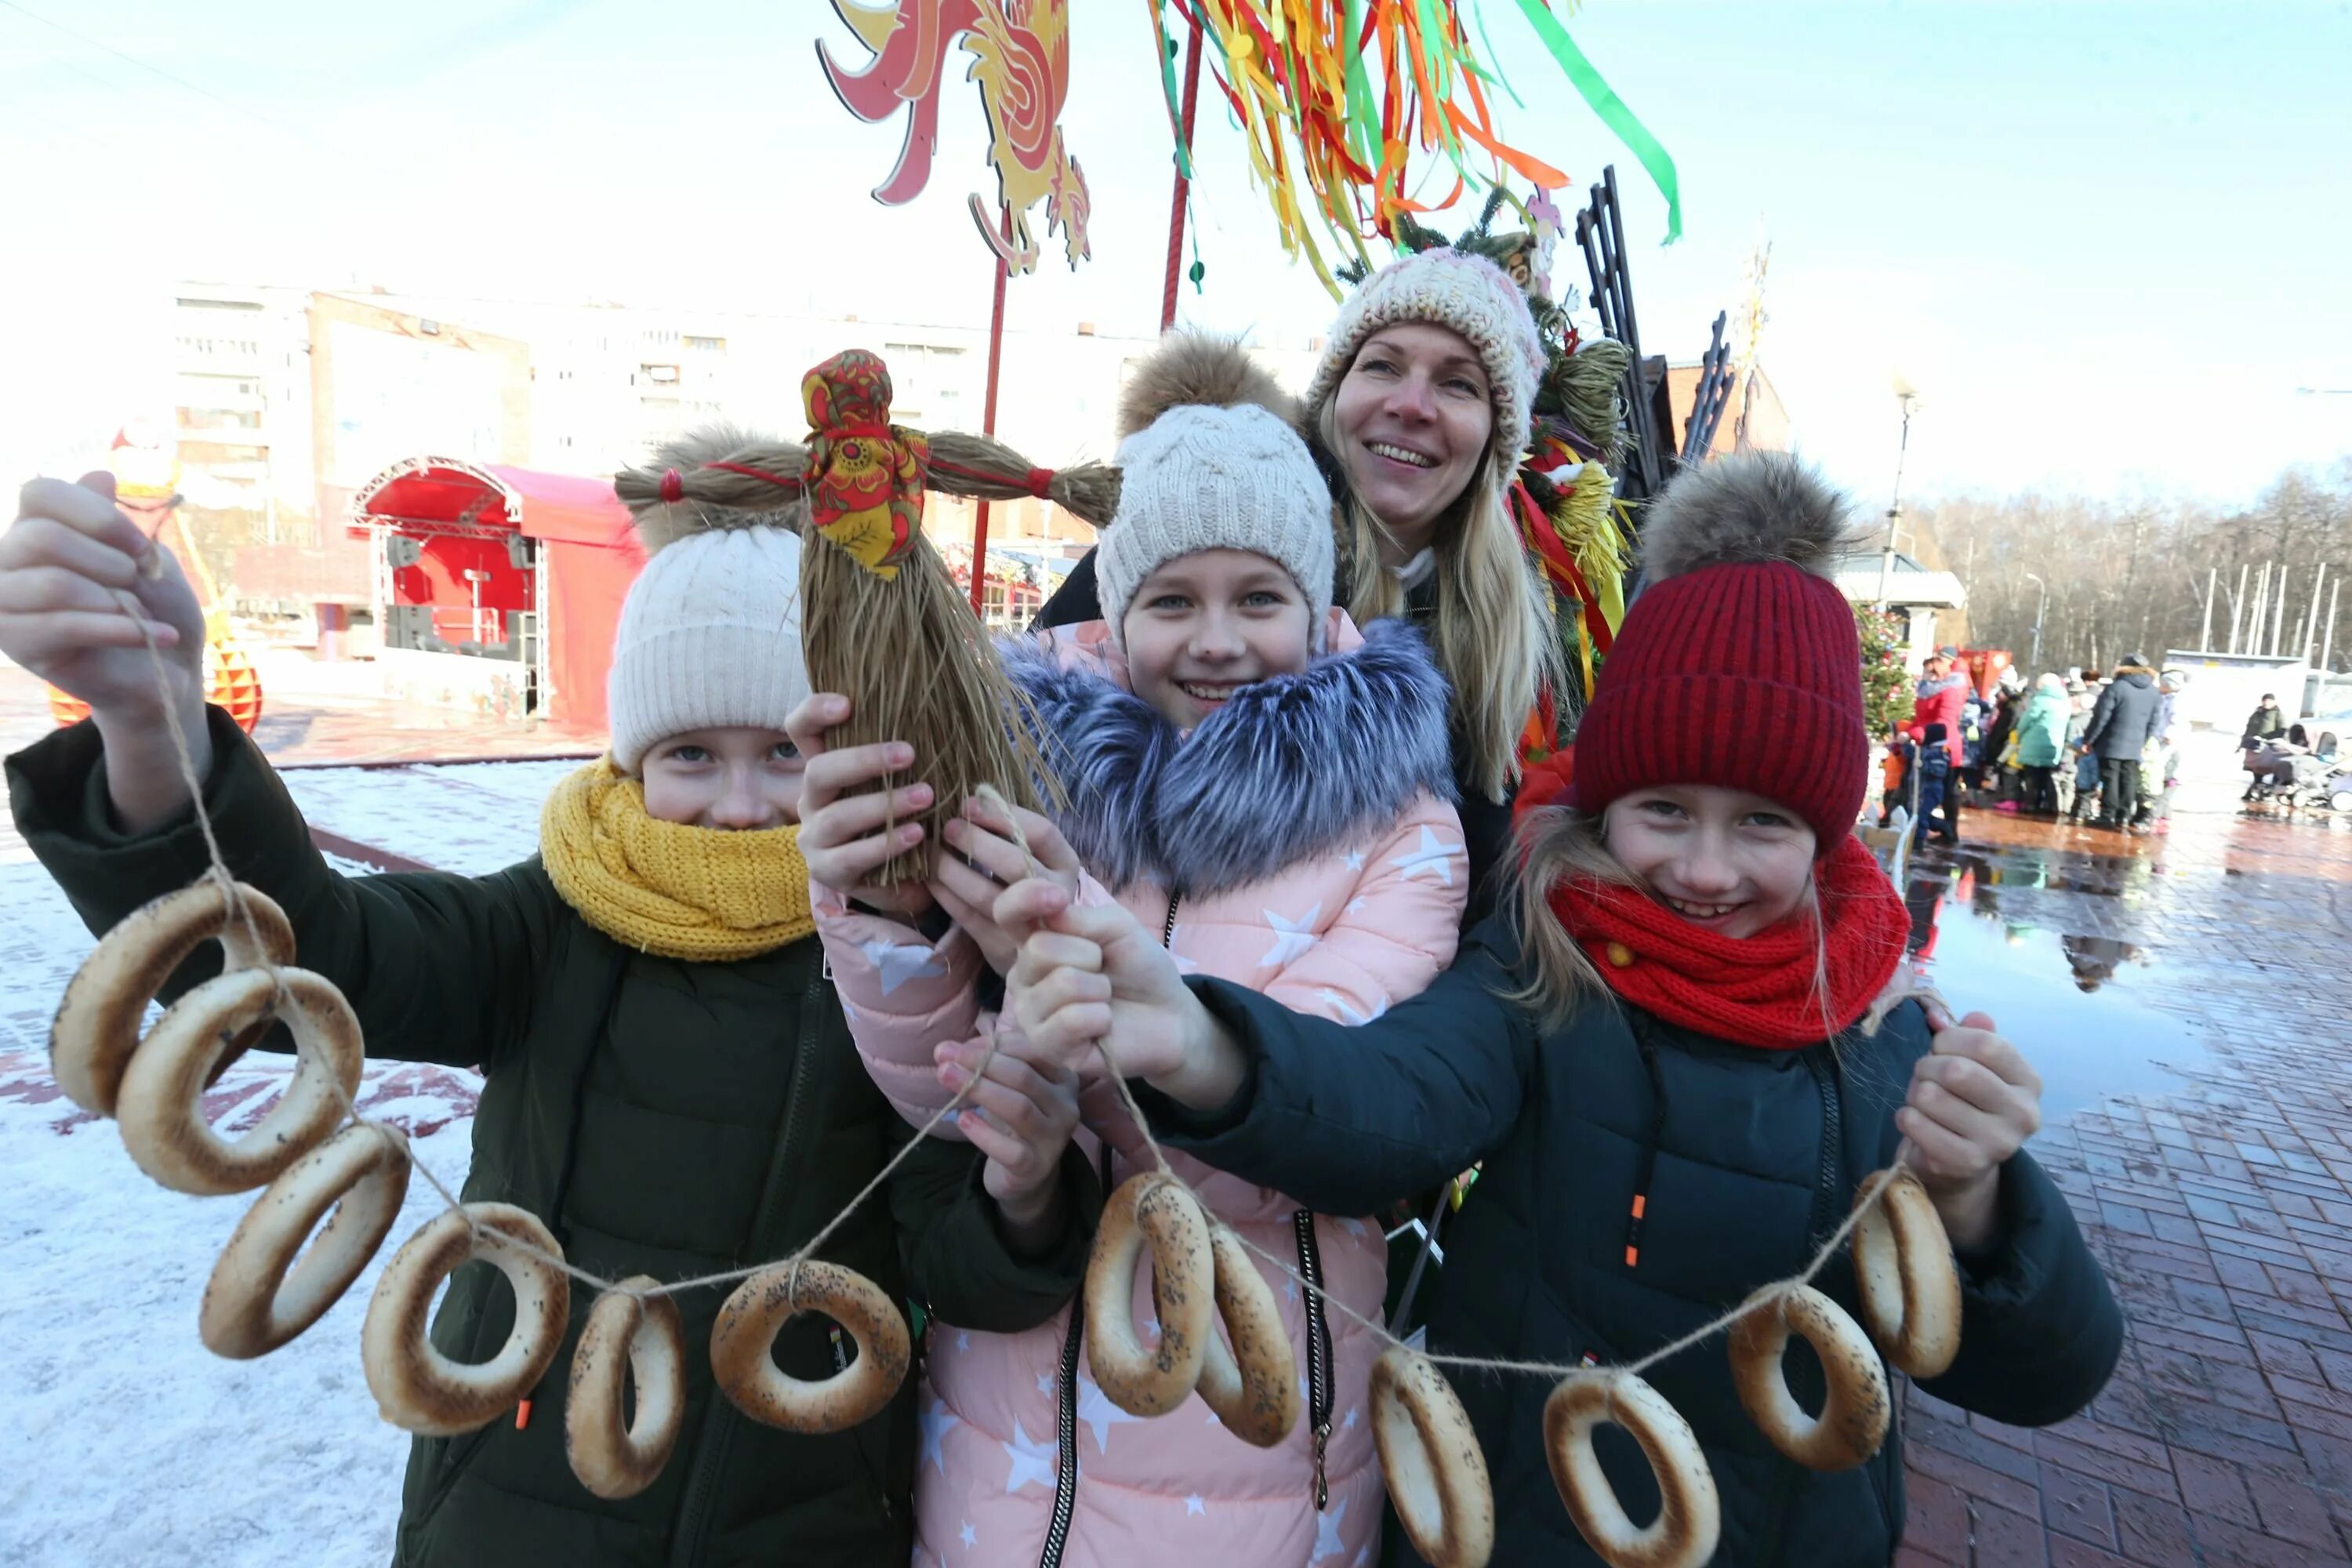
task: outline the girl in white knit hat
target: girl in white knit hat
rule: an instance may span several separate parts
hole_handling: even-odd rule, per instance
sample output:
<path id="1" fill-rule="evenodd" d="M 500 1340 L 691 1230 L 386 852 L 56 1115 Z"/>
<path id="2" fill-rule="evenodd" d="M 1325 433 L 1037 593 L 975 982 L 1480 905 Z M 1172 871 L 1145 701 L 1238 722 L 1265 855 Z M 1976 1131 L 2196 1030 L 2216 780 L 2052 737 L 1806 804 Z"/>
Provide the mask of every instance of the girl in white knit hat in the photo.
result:
<path id="1" fill-rule="evenodd" d="M 202 869 L 207 858 L 167 740 L 151 658 L 111 591 L 131 593 L 160 644 L 226 860 L 291 917 L 300 964 L 332 980 L 357 1010 L 370 1055 L 478 1068 L 485 1074 L 465 1199 L 516 1204 L 541 1218 L 576 1265 L 604 1277 L 676 1279 L 752 1266 L 789 1255 L 829 1222 L 911 1134 L 859 1065 L 814 936 L 798 825 L 803 771 L 784 722 L 807 692 L 797 609 L 801 550 L 790 521 L 649 511 L 639 527 L 653 553 L 625 603 L 610 679 L 611 752 L 560 784 L 544 808 L 541 854 L 494 875 L 343 876 L 327 865 L 271 767 L 224 712 L 202 704 L 200 612 L 176 566 L 150 581 L 133 564 L 145 542 L 102 489 L 37 479 L 0 543 L 0 651 L 89 703 L 93 717 L 8 760 L 12 803 L 24 837 L 98 931 Z M 566 1370 L 594 1292 L 573 1290 L 572 1332 L 530 1401 L 479 1431 L 413 1442 L 394 1554 L 402 1568 L 510 1562 L 619 1565 L 783 1561 L 855 1568 L 908 1560 L 917 1427 L 914 1380 L 864 1426 L 820 1437 L 763 1426 L 715 1392 L 707 1347 L 725 1289 L 677 1295 L 686 1342 L 684 1416 L 675 1447 L 651 1485 L 627 1498 L 592 1495 L 566 1462 Z M 1074 1078 L 1034 1071 L 1015 1085 L 986 1084 L 964 1114 L 971 1142 L 926 1142 L 820 1253 L 971 1331 L 1016 1332 L 1045 1321 L 1076 1288 L 1098 1197 L 1087 1159 L 1066 1152 L 1077 1113 Z M 443 1353 L 478 1363 L 502 1341 L 513 1309 L 497 1271 L 475 1265 L 455 1276 L 432 1331 Z M 786 1324 L 772 1354 L 789 1375 L 823 1380 L 840 1368 L 841 1338 L 813 1314 Z M 200 954 L 164 990 L 166 1001 L 207 976 L 216 959 Z M 699 444 L 664 459 L 698 461 Z"/>
<path id="2" fill-rule="evenodd" d="M 1557 632 L 1506 499 L 1528 442 L 1546 349 L 1525 295 L 1509 275 L 1486 258 L 1443 246 L 1400 258 L 1376 270 L 1352 292 L 1328 330 L 1297 421 L 1328 481 L 1335 503 L 1326 519 L 1338 548 L 1334 598 L 1361 627 L 1395 616 L 1420 626 L 1449 686 L 1453 771 L 1470 852 L 1473 920 L 1490 908 L 1509 834 L 1510 805 L 1520 775 L 1522 739 L 1541 698 L 1565 681 Z M 1056 626 L 1108 615 L 1099 549 L 1043 609 L 1039 624 Z"/>
<path id="3" fill-rule="evenodd" d="M 1096 557 L 1103 619 L 1047 633 L 1007 654 L 1069 797 L 1055 823 L 1024 814 L 1031 850 L 1084 900 L 1115 900 L 1141 917 L 1185 968 L 1244 983 L 1301 1010 L 1359 1024 L 1423 988 L 1452 959 L 1469 879 L 1447 742 L 1448 689 L 1417 629 L 1391 619 L 1361 633 L 1333 600 L 1332 500 L 1283 396 L 1233 343 L 1178 336 L 1139 371 L 1122 412 L 1121 499 Z M 1269 1449 L 1246 1442 L 1195 1394 L 1171 1414 L 1143 1421 L 1113 1405 L 1087 1373 L 1080 1312 L 1024 1332 L 959 1334 L 932 1347 L 918 1510 L 918 1563 L 1159 1564 L 1357 1563 L 1378 1547 L 1381 1485 L 1366 1411 L 1372 1340 L 1261 1261 L 1297 1368 L 1297 1418 Z M 956 926 L 935 942 L 880 910 L 887 896 L 858 884 L 919 834 L 884 826 L 929 802 L 927 788 L 844 795 L 906 763 L 908 747 L 883 744 L 812 756 L 805 835 L 821 931 L 869 1070 L 908 1119 L 924 1119 L 978 1067 L 990 1026 L 981 990 L 1012 962 L 1013 940 L 988 918 L 995 893 L 1026 867 L 994 811 L 973 805 L 950 824 L 930 893 Z M 1378 1224 L 1311 1214 L 1280 1193 L 1229 1180 L 1177 1156 L 1174 1163 L 1219 1219 L 1370 1318 L 1382 1310 L 1387 1250 Z M 1096 1084 L 1081 1102 L 1106 1191 L 1149 1164 L 1139 1139 L 1110 1085 Z M 847 711 L 843 699 L 817 696 L 796 731 L 807 743 Z M 1014 1040 L 989 1070 L 1015 1079 L 1027 1069 Z"/>

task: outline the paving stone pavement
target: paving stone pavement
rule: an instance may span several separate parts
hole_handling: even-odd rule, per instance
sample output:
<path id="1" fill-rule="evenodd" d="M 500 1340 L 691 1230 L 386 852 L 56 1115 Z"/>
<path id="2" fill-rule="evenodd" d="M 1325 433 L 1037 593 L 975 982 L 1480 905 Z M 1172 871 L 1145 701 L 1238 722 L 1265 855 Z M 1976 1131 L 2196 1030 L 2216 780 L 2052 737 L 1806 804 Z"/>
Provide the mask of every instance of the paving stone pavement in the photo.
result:
<path id="1" fill-rule="evenodd" d="M 2032 1147 L 2068 1194 L 2126 1315 L 2127 1343 L 2114 1382 L 2086 1413 L 2057 1426 L 2032 1432 L 1979 1419 L 1911 1389 L 1906 1404 L 1911 1518 L 1898 1568 L 2165 1568 L 2352 1563 L 2352 1022 L 2345 953 L 2352 931 L 2352 823 L 2250 820 L 2236 809 L 2234 778 L 2221 773 L 2185 796 L 2169 836 L 2142 840 L 1977 812 L 1965 814 L 1962 852 L 1918 867 L 1924 881 L 1972 879 L 1965 918 L 1996 918 L 2090 939 L 2129 960 L 2137 1001 L 2179 1024 L 2204 1050 L 2161 1091 L 2109 1097 L 2045 1130 Z M 1956 1001 L 2001 1011 L 2000 999 L 1971 997 L 1970 975 L 1938 965 L 1937 981 Z M 2098 1044 L 2127 1058 L 2137 1042 L 2119 1037 Z"/>

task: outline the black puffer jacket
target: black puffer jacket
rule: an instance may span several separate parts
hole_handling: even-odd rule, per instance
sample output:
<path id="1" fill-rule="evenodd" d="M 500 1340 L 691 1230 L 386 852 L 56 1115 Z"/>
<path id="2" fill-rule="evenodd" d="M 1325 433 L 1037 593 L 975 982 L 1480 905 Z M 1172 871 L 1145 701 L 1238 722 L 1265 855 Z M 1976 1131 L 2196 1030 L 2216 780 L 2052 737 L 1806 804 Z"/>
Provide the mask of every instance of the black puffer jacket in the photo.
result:
<path id="1" fill-rule="evenodd" d="M 2161 695 L 2155 672 L 2140 666 L 2123 666 L 2101 691 L 2083 742 L 2102 760 L 2137 760 L 2160 722 Z"/>
<path id="2" fill-rule="evenodd" d="M 1693 1329 L 1768 1281 L 1794 1274 L 1848 1211 L 1856 1181 L 1890 1163 L 1899 1141 L 1891 1119 L 1929 1041 L 1922 1009 L 1906 1003 L 1880 1032 L 1794 1051 L 1759 1050 L 1704 1037 L 1630 1008 L 1596 1005 L 1550 1036 L 1496 994 L 1516 986 L 1515 952 L 1499 921 L 1474 931 L 1456 966 L 1420 996 L 1369 1025 L 1347 1029 L 1293 1014 L 1243 988 L 1196 980 L 1196 992 L 1252 1054 L 1252 1081 L 1220 1118 L 1191 1118 L 1155 1095 L 1150 1108 L 1171 1141 L 1214 1164 L 1333 1213 L 1363 1213 L 1484 1160 L 1483 1173 L 1447 1237 L 1439 1299 L 1429 1323 L 1432 1349 L 1474 1356 L 1627 1363 Z M 2029 1155 L 2004 1168 L 1997 1247 L 1965 1263 L 1962 1348 L 1953 1367 L 1922 1386 L 1939 1398 L 2011 1424 L 2047 1425 L 2082 1409 L 2104 1384 L 2120 1352 L 2121 1318 L 2062 1195 Z M 1719 1339 L 1682 1353 L 1646 1374 L 1700 1436 L 1721 1498 L 1723 1568 L 1885 1568 L 1902 1535 L 1904 1506 L 1900 1430 L 1861 1469 L 1824 1475 L 1800 1468 L 1770 1447 L 1738 1404 Z M 1457 1378 L 1493 1475 L 1497 1517 L 1496 1568 L 1595 1564 L 1556 1494 L 1542 1443 L 1543 1380 Z M 1640 1452 L 1613 1427 L 1601 1432 L 1601 1462 L 1634 1520 L 1654 1514 L 1656 1492 Z M 1797 1397 L 1818 1408 L 1820 1367 L 1799 1341 L 1788 1363 Z M 1852 1311 L 1855 1306 L 1850 1269 L 1840 1258 L 1816 1283 Z M 1632 1201 L 1646 1194 L 1636 1262 L 1628 1263 Z M 1391 1562 L 1416 1561 L 1392 1540 Z"/>

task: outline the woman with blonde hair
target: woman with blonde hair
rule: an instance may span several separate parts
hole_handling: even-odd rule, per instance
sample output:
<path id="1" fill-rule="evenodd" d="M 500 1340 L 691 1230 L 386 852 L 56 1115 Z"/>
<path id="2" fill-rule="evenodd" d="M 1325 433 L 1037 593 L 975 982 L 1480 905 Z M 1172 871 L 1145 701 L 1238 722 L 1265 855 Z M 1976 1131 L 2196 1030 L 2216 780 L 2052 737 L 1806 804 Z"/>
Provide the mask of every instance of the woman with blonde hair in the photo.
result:
<path id="1" fill-rule="evenodd" d="M 1389 263 L 1355 290 L 1335 321 L 1296 420 L 1332 487 L 1339 568 L 1337 602 L 1360 626 L 1400 616 L 1420 625 L 1452 689 L 1449 731 L 1472 883 L 1467 923 L 1492 908 L 1491 871 L 1506 849 L 1523 731 L 1541 696 L 1561 682 L 1560 650 L 1505 499 L 1530 435 L 1531 411 L 1547 353 L 1525 295 L 1507 272 L 1484 258 L 1442 246 Z M 1100 618 L 1090 554 L 1038 617 L 1042 627 Z"/>

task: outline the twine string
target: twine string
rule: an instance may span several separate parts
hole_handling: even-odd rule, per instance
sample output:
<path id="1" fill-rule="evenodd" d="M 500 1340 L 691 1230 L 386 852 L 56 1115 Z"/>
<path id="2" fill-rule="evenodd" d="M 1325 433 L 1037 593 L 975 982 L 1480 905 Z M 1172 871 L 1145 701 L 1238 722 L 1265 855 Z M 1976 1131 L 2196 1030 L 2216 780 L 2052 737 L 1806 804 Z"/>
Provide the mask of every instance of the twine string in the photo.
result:
<path id="1" fill-rule="evenodd" d="M 1593 1366 L 1412 1351 L 1433 1363 L 1475 1371 L 1559 1379 L 1605 1371 L 1635 1376 L 1730 1328 L 1749 1313 L 1811 1283 L 1894 1184 L 1886 1181 L 1849 1214 L 1797 1275 L 1772 1282 L 1734 1308 L 1628 1364 Z M 168 733 L 210 863 L 207 874 L 219 883 L 231 917 L 239 921 L 275 989 L 274 1003 L 283 1005 L 289 995 L 281 970 L 268 959 L 257 920 L 226 860 L 208 811 L 161 648 L 138 602 L 131 594 L 116 588 L 113 595 L 138 628 L 152 664 Z M 624 1291 L 637 1301 L 740 1281 L 774 1268 L 789 1267 L 788 1299 L 797 1306 L 800 1269 L 940 1124 L 961 1110 L 1002 1047 L 1002 1033 L 992 1027 L 983 1057 L 964 1083 L 827 1224 L 782 1259 Z M 372 1129 L 383 1136 L 464 1223 L 477 1249 L 493 1246 L 521 1254 L 604 1293 L 625 1288 L 536 1245 L 483 1226 L 436 1173 L 385 1123 L 363 1118 L 338 1077 L 328 1078 L 348 1124 Z M 1171 1165 L 1106 1037 L 1094 1042 L 1106 1071 L 1150 1157 L 1153 1178 L 1138 1195 L 1170 1184 L 1202 1201 Z M 1385 1344 L 1412 1350 L 1405 1342 L 1292 1267 L 1287 1260 L 1235 1232 L 1242 1247 Z M 975 793 L 1003 816 L 1033 878 L 1043 873 L 1013 811 L 1000 793 L 983 783 Z M 1905 1169 L 1908 1149 L 1899 1150 L 1891 1169 Z"/>
<path id="2" fill-rule="evenodd" d="M 1753 1311 L 1782 1302 L 1792 1291 L 1809 1287 L 1895 1184 L 1892 1179 L 1880 1184 L 1816 1249 L 1802 1271 L 1768 1284 L 1734 1307 L 1632 1363 L 1584 1364 L 1467 1356 L 1417 1349 L 1390 1331 L 1384 1324 L 1359 1311 L 1325 1287 L 1308 1279 L 1286 1258 L 1233 1229 L 1234 1237 L 1249 1253 L 1388 1346 L 1402 1348 L 1432 1363 L 1492 1373 L 1536 1376 L 1555 1380 L 1607 1373 L 1633 1377 L 1725 1331 Z M 1222 1223 L 1171 1166 L 1125 1075 L 1119 1069 L 1107 1036 L 1094 1042 L 1108 1074 L 1151 1156 L 1153 1178 L 1138 1192 L 1138 1199 L 1161 1185 L 1174 1185 L 1190 1194 L 1213 1224 Z M 1014 814 L 999 795 L 983 785 L 977 794 L 1009 823 L 1012 839 L 1025 858 L 1031 878 L 1045 875 Z M 1916 977 L 1895 1000 L 1909 994 L 1942 1001 Z M 1908 1167 L 1908 1144 L 1898 1151 L 1889 1168 L 1890 1175 Z"/>
<path id="3" fill-rule="evenodd" d="M 336 1129 L 353 1125 L 374 1131 L 430 1185 L 449 1212 L 458 1214 L 477 1251 L 498 1247 L 530 1258 L 601 1292 L 623 1291 L 639 1302 L 695 1289 L 737 1283 L 776 1267 L 792 1268 L 791 1297 L 796 1306 L 799 1270 L 856 1213 L 939 1126 L 961 1110 L 997 1054 L 1001 1041 L 992 1029 L 984 1055 L 968 1081 L 922 1125 L 830 1221 L 790 1254 L 775 1261 L 689 1278 L 648 1288 L 626 1289 L 534 1244 L 482 1225 L 460 1199 L 389 1124 L 363 1117 L 338 1075 L 325 1074 L 345 1119 Z M 257 920 L 226 859 L 204 799 L 203 785 L 172 687 L 167 664 L 139 602 L 128 591 L 114 589 L 114 596 L 139 630 L 150 656 L 180 776 L 187 790 L 210 863 L 206 875 L 220 885 L 229 917 L 241 922 L 260 966 L 274 983 L 273 1010 L 285 1005 L 289 995 L 282 971 L 270 959 Z"/>

